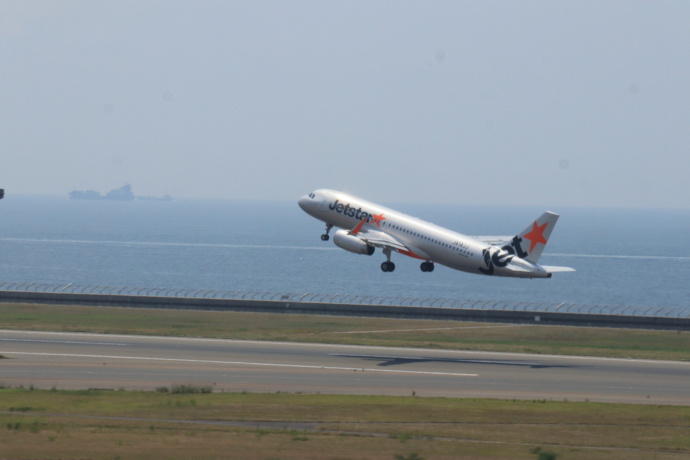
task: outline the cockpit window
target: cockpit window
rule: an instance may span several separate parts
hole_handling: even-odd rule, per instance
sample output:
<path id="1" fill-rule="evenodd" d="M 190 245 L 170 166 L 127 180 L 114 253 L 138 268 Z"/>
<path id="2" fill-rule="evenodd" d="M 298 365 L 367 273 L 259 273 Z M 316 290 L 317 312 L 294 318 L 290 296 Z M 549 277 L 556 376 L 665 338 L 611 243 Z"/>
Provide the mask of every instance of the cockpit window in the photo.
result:
<path id="1" fill-rule="evenodd" d="M 313 199 L 315 198 L 315 194 L 312 192 L 313 193 L 309 193 L 309 197 Z"/>

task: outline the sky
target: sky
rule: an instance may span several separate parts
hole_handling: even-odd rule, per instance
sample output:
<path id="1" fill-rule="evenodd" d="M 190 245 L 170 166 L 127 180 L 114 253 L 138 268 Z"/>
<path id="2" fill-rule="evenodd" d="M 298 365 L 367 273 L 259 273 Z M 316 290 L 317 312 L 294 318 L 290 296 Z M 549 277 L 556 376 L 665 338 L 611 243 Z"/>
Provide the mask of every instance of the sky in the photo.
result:
<path id="1" fill-rule="evenodd" d="M 690 208 L 690 1 L 303 1 L 0 0 L 0 185 L 7 194 L 64 195 L 74 189 L 103 192 L 130 183 L 137 195 L 195 199 L 294 200 L 317 187 L 343 190 L 374 201 L 500 205 Z"/>

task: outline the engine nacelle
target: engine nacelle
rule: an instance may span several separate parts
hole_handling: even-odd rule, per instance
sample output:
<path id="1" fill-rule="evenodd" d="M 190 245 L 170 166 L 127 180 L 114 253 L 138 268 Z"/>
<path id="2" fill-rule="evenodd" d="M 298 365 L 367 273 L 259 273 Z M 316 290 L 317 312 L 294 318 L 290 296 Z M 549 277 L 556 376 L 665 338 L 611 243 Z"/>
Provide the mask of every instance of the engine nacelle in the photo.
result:
<path id="1" fill-rule="evenodd" d="M 342 230 L 342 229 L 335 232 L 333 240 L 336 245 L 341 248 L 354 253 L 367 255 L 371 255 L 375 252 L 375 247 L 368 244 L 364 241 L 356 236 L 349 234 L 347 230 Z"/>

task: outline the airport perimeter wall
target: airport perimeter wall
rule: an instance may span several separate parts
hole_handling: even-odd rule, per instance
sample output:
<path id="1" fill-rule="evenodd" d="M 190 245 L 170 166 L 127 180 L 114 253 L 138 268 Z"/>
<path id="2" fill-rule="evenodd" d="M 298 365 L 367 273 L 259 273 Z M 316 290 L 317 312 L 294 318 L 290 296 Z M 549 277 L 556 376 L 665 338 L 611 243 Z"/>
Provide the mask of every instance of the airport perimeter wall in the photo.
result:
<path id="1" fill-rule="evenodd" d="M 300 314 L 418 319 L 552 325 L 677 330 L 690 330 L 690 318 L 675 318 L 652 316 L 643 316 L 525 311 L 490 310 L 451 308 L 384 305 L 379 305 L 259 300 L 197 298 L 101 294 L 57 293 L 45 292 L 0 291 L 0 302 L 93 306 L 218 311 Z"/>

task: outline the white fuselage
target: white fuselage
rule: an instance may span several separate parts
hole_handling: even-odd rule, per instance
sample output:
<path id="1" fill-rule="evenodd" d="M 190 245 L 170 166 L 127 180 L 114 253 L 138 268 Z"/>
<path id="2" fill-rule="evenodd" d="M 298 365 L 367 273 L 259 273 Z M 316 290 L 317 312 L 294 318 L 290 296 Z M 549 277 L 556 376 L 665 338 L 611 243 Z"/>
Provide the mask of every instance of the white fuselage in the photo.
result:
<path id="1" fill-rule="evenodd" d="M 532 278 L 536 277 L 543 278 L 550 277 L 550 273 L 538 265 L 511 255 L 500 248 L 476 239 L 342 192 L 323 189 L 313 192 L 300 198 L 299 205 L 305 212 L 329 225 L 348 230 L 355 228 L 364 219 L 369 227 L 389 235 L 404 244 L 410 251 L 395 249 L 400 253 L 423 260 L 443 265 L 453 269 L 474 273 L 486 273 L 489 266 L 493 275 Z M 509 266 L 499 267 L 488 262 L 488 258 L 498 251 L 502 251 L 499 256 L 510 262 Z"/>

